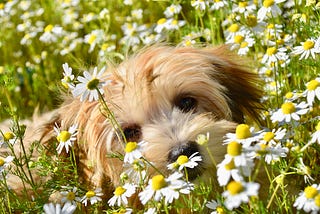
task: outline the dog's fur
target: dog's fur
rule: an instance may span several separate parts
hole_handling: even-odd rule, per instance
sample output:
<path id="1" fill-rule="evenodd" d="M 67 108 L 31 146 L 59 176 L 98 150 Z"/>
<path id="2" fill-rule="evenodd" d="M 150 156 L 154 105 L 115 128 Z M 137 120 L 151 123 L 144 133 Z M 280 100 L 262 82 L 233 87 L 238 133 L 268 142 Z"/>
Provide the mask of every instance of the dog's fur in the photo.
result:
<path id="1" fill-rule="evenodd" d="M 105 79 L 108 83 L 105 87 L 105 99 L 108 105 L 120 127 L 114 127 L 106 117 L 99 102 L 80 102 L 78 98 L 66 98 L 61 107 L 37 119 L 27 128 L 24 142 L 29 144 L 33 141 L 38 140 L 45 143 L 56 137 L 53 128 L 56 123 L 64 130 L 74 124 L 78 124 L 79 129 L 75 146 L 80 176 L 89 186 L 102 187 L 105 192 L 110 192 L 114 186 L 119 183 L 120 174 L 123 170 L 123 163 L 119 159 L 108 157 L 113 153 L 124 153 L 124 146 L 123 139 L 119 138 L 119 129 L 122 129 L 127 141 L 146 141 L 147 143 L 144 148 L 144 156 L 161 171 L 166 172 L 168 164 L 181 154 L 190 155 L 194 152 L 199 152 L 203 159 L 197 171 L 193 172 L 195 177 L 210 178 L 210 174 L 215 174 L 213 165 L 205 148 L 195 144 L 196 135 L 210 133 L 208 147 L 217 162 L 222 161 L 226 149 L 222 145 L 223 136 L 227 133 L 234 131 L 236 124 L 244 122 L 244 117 L 257 118 L 260 105 L 261 92 L 257 75 L 249 71 L 248 67 L 237 57 L 229 52 L 227 47 L 205 48 L 171 47 L 164 44 L 147 48 L 129 58 L 118 66 L 109 65 Z M 9 179 L 9 185 L 17 190 L 22 187 L 13 181 L 16 179 Z"/>

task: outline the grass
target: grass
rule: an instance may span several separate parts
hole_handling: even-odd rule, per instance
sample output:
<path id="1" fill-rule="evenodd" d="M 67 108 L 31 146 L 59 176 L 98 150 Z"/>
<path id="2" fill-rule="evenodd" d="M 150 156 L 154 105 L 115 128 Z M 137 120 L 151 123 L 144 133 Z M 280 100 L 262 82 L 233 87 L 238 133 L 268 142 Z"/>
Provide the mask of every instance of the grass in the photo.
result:
<path id="1" fill-rule="evenodd" d="M 255 68 L 265 82 L 265 96 L 262 101 L 267 109 L 264 113 L 266 127 L 255 127 L 254 135 L 260 131 L 286 129 L 287 136 L 277 140 L 277 144 L 287 150 L 286 155 L 267 164 L 263 157 L 255 162 L 256 167 L 246 181 L 255 182 L 254 177 L 261 167 L 266 169 L 270 183 L 267 199 L 251 197 L 249 201 L 231 209 L 227 208 L 228 201 L 223 192 L 230 190 L 227 185 L 220 187 L 216 184 L 199 183 L 190 194 L 180 194 L 181 200 L 175 200 L 171 203 L 165 203 L 163 198 L 158 202 L 150 200 L 141 212 L 154 207 L 159 212 L 180 211 L 184 207 L 194 212 L 207 212 L 206 204 L 212 199 L 221 204 L 214 210 L 230 213 L 293 213 L 307 211 L 307 205 L 293 207 L 298 197 L 305 196 L 316 206 L 312 209 L 320 211 L 320 189 L 316 190 L 314 194 L 308 194 L 312 184 L 320 185 L 320 169 L 319 165 L 320 139 L 312 141 L 312 136 L 319 132 L 319 98 L 315 97 L 313 101 L 297 121 L 283 122 L 272 119 L 278 110 L 285 111 L 284 103 L 300 104 L 307 101 L 305 93 L 320 90 L 319 79 L 320 50 L 319 3 L 311 1 L 288 1 L 280 3 L 266 0 L 243 3 L 239 1 L 226 1 L 224 7 L 217 9 L 209 9 L 219 4 L 217 0 L 201 6 L 199 1 L 136 1 L 132 4 L 117 0 L 103 1 L 14 1 L 0 1 L 0 93 L 0 121 L 10 118 L 15 122 L 11 128 L 13 135 L 3 132 L 1 142 L 9 147 L 9 153 L 1 154 L 0 169 L 2 176 L 0 176 L 1 195 L 0 212 L 5 213 L 13 213 L 17 211 L 28 213 L 43 211 L 43 205 L 49 203 L 49 196 L 56 192 L 66 191 L 62 186 L 77 187 L 76 195 L 83 197 L 89 191 L 82 188 L 77 174 L 75 157 L 72 148 L 70 157 L 52 156 L 46 155 L 44 146 L 35 142 L 30 150 L 37 150 L 41 156 L 36 160 L 32 160 L 30 155 L 33 151 L 25 150 L 22 156 L 16 156 L 9 140 L 13 139 L 23 147 L 24 126 L 20 126 L 20 120 L 31 117 L 35 111 L 44 112 L 56 108 L 60 103 L 59 95 L 63 87 L 61 83 L 62 75 L 62 64 L 66 62 L 72 67 L 75 75 L 81 75 L 84 68 L 104 65 L 105 61 L 120 62 L 129 54 L 151 42 L 163 41 L 184 46 L 214 45 L 228 43 L 234 50 L 255 62 Z M 9 189 L 6 183 L 6 176 L 15 173 L 38 197 L 22 199 Z M 77 202 L 77 212 L 120 212 L 124 207 L 110 207 L 105 199 L 90 206 L 84 206 L 81 202 Z M 256 19 L 263 9 L 269 6 L 278 7 L 281 14 L 270 14 L 262 20 Z M 28 174 L 35 170 L 41 178 L 49 175 L 53 178 L 37 186 Z M 302 52 L 315 50 L 314 57 L 310 55 L 302 59 L 298 50 L 300 45 Z M 5 158 L 9 155 L 14 156 L 13 163 L 17 168 L 7 167 Z M 168 9 L 171 4 L 180 5 L 182 9 L 176 8 Z M 276 60 L 270 60 L 270 56 L 278 54 L 283 50 Z M 59 142 L 52 142 L 53 153 Z M 233 9 L 243 9 L 246 5 L 246 12 L 242 13 Z M 147 185 L 146 181 L 138 187 L 143 189 Z M 170 15 L 165 15 L 164 11 L 171 12 L 178 10 Z M 165 21 L 164 29 L 158 30 Z M 288 188 L 295 191 L 288 193 Z M 21 192 L 26 197 L 28 192 Z M 178 22 L 170 22 L 171 18 Z M 268 155 L 263 152 L 262 157 Z"/>

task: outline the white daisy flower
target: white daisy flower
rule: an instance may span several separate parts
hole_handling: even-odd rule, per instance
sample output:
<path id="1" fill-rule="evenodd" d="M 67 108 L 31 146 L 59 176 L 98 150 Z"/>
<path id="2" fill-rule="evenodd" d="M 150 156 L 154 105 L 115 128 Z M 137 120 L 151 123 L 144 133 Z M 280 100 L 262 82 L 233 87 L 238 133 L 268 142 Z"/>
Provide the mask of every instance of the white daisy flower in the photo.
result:
<path id="1" fill-rule="evenodd" d="M 77 138 L 76 137 L 78 132 L 77 131 L 77 125 L 75 124 L 69 127 L 68 131 L 65 130 L 61 131 L 61 130 L 57 124 L 55 124 L 54 129 L 57 135 L 57 139 L 59 143 L 57 150 L 58 154 L 60 154 L 65 147 L 67 154 L 69 150 L 69 147 L 72 147 Z"/>
<path id="2" fill-rule="evenodd" d="M 44 33 L 40 36 L 39 40 L 45 43 L 51 43 L 55 42 L 61 37 L 64 35 L 64 31 L 62 27 L 58 26 L 54 26 L 50 24 L 44 28 Z"/>
<path id="3" fill-rule="evenodd" d="M 65 63 L 62 65 L 63 69 L 63 79 L 61 79 L 61 81 L 64 87 L 69 88 L 73 88 L 74 86 L 72 82 L 74 79 L 74 75 L 72 73 L 72 68 L 67 64 L 69 63 Z"/>
<path id="4" fill-rule="evenodd" d="M 63 196 L 62 197 L 61 202 L 64 203 L 70 203 L 76 205 L 76 203 L 81 201 L 81 198 L 79 197 L 77 197 L 77 187 L 73 187 L 71 190 L 70 187 L 66 186 L 63 186 L 64 190 L 59 193 Z"/>
<path id="5" fill-rule="evenodd" d="M 189 157 L 188 157 L 185 155 L 181 155 L 177 158 L 176 162 L 169 164 L 167 167 L 172 170 L 178 168 L 179 171 L 183 170 L 185 168 L 193 168 L 197 166 L 199 164 L 196 162 L 200 162 L 202 161 L 202 157 L 197 154 L 200 152 L 195 152 Z"/>
<path id="6" fill-rule="evenodd" d="M 267 18 L 267 17 L 270 13 L 272 17 L 276 17 L 280 15 L 282 11 L 281 10 L 277 4 L 278 4 L 285 1 L 286 0 L 264 0 L 262 4 L 262 6 L 258 11 L 257 15 L 258 19 L 262 21 Z"/>
<path id="7" fill-rule="evenodd" d="M 182 8 L 180 4 L 171 4 L 170 6 L 165 9 L 164 14 L 167 18 L 171 18 L 172 17 L 176 14 L 179 14 L 180 13 Z"/>
<path id="8" fill-rule="evenodd" d="M 114 193 L 114 196 L 111 198 L 110 198 L 108 202 L 109 206 L 113 206 L 118 205 L 116 206 L 126 205 L 128 204 L 128 200 L 127 198 L 131 197 L 135 192 L 135 185 L 127 183 L 122 186 L 118 186 L 113 193 Z"/>
<path id="9" fill-rule="evenodd" d="M 227 185 L 227 189 L 226 191 L 222 193 L 222 196 L 226 198 L 224 203 L 227 209 L 231 210 L 240 206 L 242 204 L 240 203 L 245 203 L 249 202 L 251 196 L 257 196 L 260 185 L 258 183 L 248 182 L 249 183 L 244 182 L 232 181 Z"/>
<path id="10" fill-rule="evenodd" d="M 311 135 L 312 137 L 311 142 L 313 143 L 318 142 L 320 145 L 320 122 L 317 123 L 319 124 L 317 124 L 315 129 L 317 130 Z"/>
<path id="11" fill-rule="evenodd" d="M 103 37 L 105 34 L 103 31 L 104 30 L 99 29 L 98 30 L 94 30 L 89 34 L 85 35 L 84 40 L 84 42 L 90 45 L 89 52 L 90 54 L 93 51 L 96 45 L 101 43 L 104 40 Z"/>
<path id="12" fill-rule="evenodd" d="M 305 114 L 309 111 L 309 107 L 307 103 L 303 102 L 296 104 L 292 102 L 284 102 L 286 103 L 282 104 L 281 108 L 272 114 L 271 119 L 273 123 L 278 122 L 282 123 L 283 122 L 289 123 L 292 120 L 298 121 L 300 120 L 300 116 Z"/>
<path id="13" fill-rule="evenodd" d="M 239 168 L 236 167 L 234 161 L 233 157 L 231 160 L 231 161 L 226 160 L 226 159 L 221 162 L 221 163 L 217 165 L 217 175 L 220 186 L 224 186 L 230 181 L 230 177 L 231 178 L 236 181 L 241 181 L 242 179 Z"/>
<path id="14" fill-rule="evenodd" d="M 128 142 L 126 145 L 125 150 L 124 163 L 130 163 L 130 164 L 134 163 L 134 161 L 141 158 L 142 156 L 142 151 L 141 153 L 143 146 L 147 143 L 144 141 L 139 142 L 141 143 L 132 142 Z"/>
<path id="15" fill-rule="evenodd" d="M 212 210 L 213 210 L 215 211 L 211 211 L 210 214 L 221 214 L 226 213 L 226 211 L 222 204 L 221 203 L 221 202 L 213 200 L 208 202 L 207 201 L 206 207 Z"/>
<path id="16" fill-rule="evenodd" d="M 157 214 L 157 212 L 156 208 L 150 208 L 145 212 L 143 213 L 145 214 Z"/>
<path id="17" fill-rule="evenodd" d="M 210 10 L 219 10 L 221 8 L 228 6 L 228 2 L 225 0 L 221 0 L 217 1 L 213 1 L 213 3 L 210 8 Z"/>
<path id="18" fill-rule="evenodd" d="M 307 101 L 310 106 L 312 106 L 314 102 L 314 101 L 316 97 L 319 101 L 320 99 L 320 77 L 318 77 L 313 80 L 309 81 L 306 85 L 307 89 L 302 93 L 302 96 L 307 98 Z"/>
<path id="19" fill-rule="evenodd" d="M 274 129 L 271 131 L 267 131 L 261 132 L 260 137 L 261 138 L 260 142 L 264 143 L 262 144 L 276 145 L 279 141 L 284 140 L 284 138 L 286 134 L 286 129 L 280 128 L 278 129 Z"/>
<path id="20" fill-rule="evenodd" d="M 146 204 L 152 197 L 155 201 L 159 201 L 164 198 L 166 204 L 171 203 L 172 203 L 174 199 L 178 199 L 180 193 L 185 194 L 189 194 L 192 189 L 193 191 L 193 184 L 186 182 L 180 179 L 184 176 L 181 173 L 175 172 L 174 173 L 167 178 L 166 178 L 162 175 L 156 175 L 151 178 L 148 183 L 148 185 L 143 191 L 139 193 L 139 197 L 142 204 Z"/>
<path id="21" fill-rule="evenodd" d="M 0 138 L 0 148 L 3 145 L 8 146 L 7 143 L 11 143 L 9 144 L 14 145 L 17 141 L 18 140 L 14 133 L 9 131 L 10 132 L 6 132 L 2 134 L 4 135 L 2 136 L 0 136 L 1 138 L 2 137 L 2 139 Z"/>
<path id="22" fill-rule="evenodd" d="M 204 11 L 205 10 L 208 5 L 209 7 L 209 1 L 205 0 L 192 0 L 191 2 L 191 6 L 198 10 Z"/>
<path id="23" fill-rule="evenodd" d="M 99 99 L 99 94 L 97 90 L 102 94 L 104 93 L 102 88 L 103 84 L 102 80 L 101 82 L 101 78 L 103 75 L 105 70 L 104 66 L 98 73 L 97 68 L 96 66 L 93 71 L 93 74 L 91 74 L 87 71 L 84 71 L 83 76 L 80 76 L 76 79 L 79 81 L 72 90 L 72 93 L 74 97 L 80 97 L 80 101 L 82 102 L 88 99 L 89 102 L 96 101 Z"/>
<path id="24" fill-rule="evenodd" d="M 285 61 L 287 56 L 286 52 L 287 50 L 288 49 L 281 47 L 283 48 L 270 47 L 268 48 L 267 48 L 266 52 L 263 57 L 261 61 L 263 63 L 269 65 L 271 65 L 280 61 Z"/>
<path id="25" fill-rule="evenodd" d="M 76 206 L 76 205 L 69 203 L 65 203 L 63 207 L 61 207 L 61 204 L 60 204 L 48 203 L 50 204 L 45 204 L 43 208 L 45 213 L 46 214 L 70 214 L 74 213 L 77 207 Z"/>
<path id="26" fill-rule="evenodd" d="M 4 158 L 2 157 L 0 157 L 0 174 L 4 171 L 5 167 L 6 169 L 14 159 L 14 157 L 12 156 L 8 156 Z"/>
<path id="27" fill-rule="evenodd" d="M 251 144 L 259 139 L 259 134 L 254 132 L 254 127 L 250 127 L 246 124 L 238 124 L 236 128 L 236 132 L 234 133 L 228 133 L 226 134 L 226 138 L 224 141 L 225 144 L 229 143 L 233 141 L 236 141 L 240 143 L 245 147 L 249 147 Z"/>
<path id="28" fill-rule="evenodd" d="M 102 197 L 103 195 L 102 190 L 101 188 L 97 188 L 94 190 L 90 190 L 87 192 L 86 192 L 85 196 L 82 197 L 81 201 L 86 207 L 88 203 L 89 201 L 91 205 L 97 203 L 98 201 L 102 201 L 101 195 Z"/>
<path id="29" fill-rule="evenodd" d="M 320 210 L 319 203 L 318 205 L 314 202 L 316 201 L 315 199 L 319 200 L 320 198 L 320 185 L 314 184 L 313 185 L 306 187 L 303 192 L 300 192 L 299 195 L 295 201 L 296 202 L 292 205 L 295 207 L 299 210 L 303 209 L 306 212 L 315 211 L 312 213 L 317 213 L 316 211 L 318 211 Z M 320 202 L 318 201 L 317 201 L 318 203 Z"/>
<path id="30" fill-rule="evenodd" d="M 247 1 L 240 1 L 236 6 L 234 3 L 232 11 L 234 13 L 238 13 L 245 14 L 245 16 L 249 15 L 250 14 L 254 11 L 256 10 L 256 5 L 251 2 Z"/>
<path id="31" fill-rule="evenodd" d="M 259 143 L 255 146 L 256 154 L 257 152 L 257 157 L 264 156 L 265 158 L 266 163 L 271 164 L 269 163 L 277 161 L 281 158 L 279 157 L 286 157 L 289 150 L 287 147 L 282 147 L 280 143 L 274 145 L 270 144 L 263 143 Z"/>
<path id="32" fill-rule="evenodd" d="M 303 59 L 307 59 L 311 55 L 314 60 L 316 58 L 315 54 L 320 53 L 320 49 L 317 45 L 317 43 L 320 43 L 320 36 L 316 41 L 314 38 L 310 38 L 304 42 L 300 42 L 301 46 L 299 46 L 293 47 L 293 51 L 292 54 L 299 55 L 301 55 L 300 56 L 299 60 Z"/>

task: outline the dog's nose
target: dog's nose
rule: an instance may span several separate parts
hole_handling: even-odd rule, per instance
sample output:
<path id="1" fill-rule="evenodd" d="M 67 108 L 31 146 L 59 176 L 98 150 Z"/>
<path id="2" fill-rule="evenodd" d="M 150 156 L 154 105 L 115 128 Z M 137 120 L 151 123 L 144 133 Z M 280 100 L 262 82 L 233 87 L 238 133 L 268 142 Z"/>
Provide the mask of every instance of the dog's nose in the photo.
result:
<path id="1" fill-rule="evenodd" d="M 137 124 L 125 124 L 127 125 L 123 126 L 122 130 L 127 142 L 132 141 L 139 141 L 141 137 L 142 133 L 141 132 L 141 127 Z"/>
<path id="2" fill-rule="evenodd" d="M 191 142 L 190 140 L 190 142 L 183 144 L 182 144 L 171 149 L 171 150 L 168 157 L 169 162 L 175 162 L 178 158 L 179 156 L 184 155 L 188 157 L 189 157 L 193 154 L 197 152 L 199 152 L 197 143 L 195 142 Z"/>

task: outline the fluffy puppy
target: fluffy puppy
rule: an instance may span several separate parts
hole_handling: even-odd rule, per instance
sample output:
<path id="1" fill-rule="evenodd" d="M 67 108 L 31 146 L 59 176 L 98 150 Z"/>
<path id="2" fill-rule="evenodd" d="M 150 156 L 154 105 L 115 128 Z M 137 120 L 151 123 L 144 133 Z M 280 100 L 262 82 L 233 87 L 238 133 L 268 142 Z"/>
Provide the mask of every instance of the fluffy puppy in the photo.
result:
<path id="1" fill-rule="evenodd" d="M 196 169 L 189 171 L 189 178 L 194 179 L 199 176 L 205 179 L 215 174 L 214 167 L 206 150 L 194 141 L 199 134 L 211 134 L 207 146 L 217 162 L 222 161 L 226 149 L 222 145 L 223 137 L 226 133 L 234 131 L 236 124 L 244 122 L 244 117 L 258 118 L 258 112 L 261 93 L 258 85 L 259 81 L 257 75 L 249 71 L 247 66 L 243 64 L 239 58 L 230 53 L 226 47 L 205 48 L 173 47 L 162 45 L 147 48 L 130 57 L 118 66 L 109 66 L 106 73 L 110 74 L 104 80 L 109 83 L 104 88 L 105 99 L 119 126 L 114 126 L 105 115 L 99 102 L 81 102 L 76 98 L 67 98 L 60 108 L 36 120 L 26 131 L 25 143 L 30 143 L 35 140 L 45 143 L 56 137 L 53 128 L 56 123 L 63 129 L 67 129 L 74 124 L 78 125 L 77 141 L 75 146 L 80 177 L 89 185 L 103 188 L 105 192 L 110 192 L 114 186 L 119 183 L 120 174 L 123 170 L 123 162 L 116 158 L 111 158 L 109 154 L 118 153 L 124 154 L 124 140 L 119 135 L 121 129 L 127 141 L 146 142 L 143 148 L 145 158 L 156 166 L 159 171 L 166 172 L 168 164 L 173 162 L 181 155 L 189 156 L 198 151 L 203 160 Z"/>

